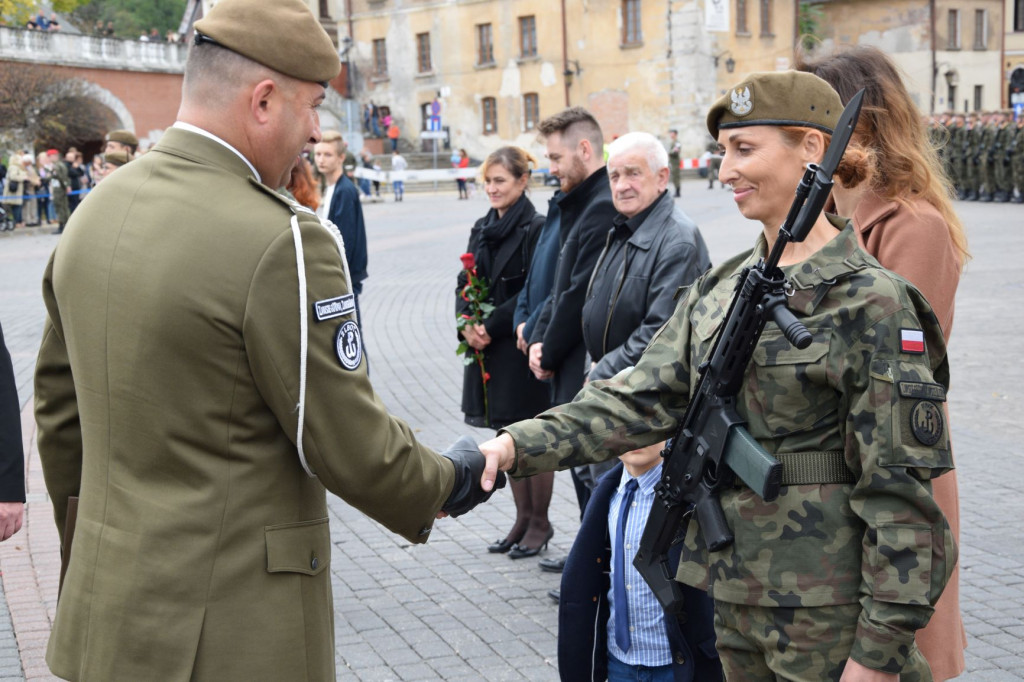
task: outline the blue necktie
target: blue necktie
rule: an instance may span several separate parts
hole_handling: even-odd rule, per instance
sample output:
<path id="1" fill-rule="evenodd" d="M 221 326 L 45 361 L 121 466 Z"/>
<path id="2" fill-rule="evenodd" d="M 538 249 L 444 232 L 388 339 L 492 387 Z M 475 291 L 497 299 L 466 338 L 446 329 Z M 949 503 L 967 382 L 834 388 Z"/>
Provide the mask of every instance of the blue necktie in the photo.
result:
<path id="1" fill-rule="evenodd" d="M 615 546 L 617 559 L 613 579 L 613 595 L 615 611 L 615 637 L 616 643 L 621 651 L 627 652 L 631 646 L 631 637 L 629 627 L 629 619 L 625 580 L 625 559 L 624 536 L 627 520 L 638 485 L 636 478 L 632 478 L 626 483 L 624 495 L 619 508 L 619 516 L 616 528 Z"/>

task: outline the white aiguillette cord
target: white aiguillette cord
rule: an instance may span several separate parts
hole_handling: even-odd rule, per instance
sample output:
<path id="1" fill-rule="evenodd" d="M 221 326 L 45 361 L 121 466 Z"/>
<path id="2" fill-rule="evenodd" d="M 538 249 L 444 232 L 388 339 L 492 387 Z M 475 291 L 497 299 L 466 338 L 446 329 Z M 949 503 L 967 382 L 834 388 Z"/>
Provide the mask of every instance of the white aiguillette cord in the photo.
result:
<path id="1" fill-rule="evenodd" d="M 316 475 L 305 457 L 303 443 L 306 385 L 307 379 L 308 335 L 308 299 L 302 237 L 297 216 L 293 214 L 290 223 L 295 248 L 299 295 L 300 347 L 299 399 L 297 407 L 298 421 L 296 437 L 296 445 L 301 465 L 311 478 Z M 351 278 L 347 266 L 346 254 L 343 239 L 337 227 L 329 221 L 321 221 L 321 224 L 333 238 L 337 246 L 348 292 L 352 292 Z M 358 315 L 356 321 L 358 325 Z"/>

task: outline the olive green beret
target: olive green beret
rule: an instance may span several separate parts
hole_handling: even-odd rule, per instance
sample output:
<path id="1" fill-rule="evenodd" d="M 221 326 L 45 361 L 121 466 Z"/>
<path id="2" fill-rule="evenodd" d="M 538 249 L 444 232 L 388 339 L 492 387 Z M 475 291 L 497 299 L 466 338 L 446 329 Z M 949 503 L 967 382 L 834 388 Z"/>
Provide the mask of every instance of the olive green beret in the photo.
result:
<path id="1" fill-rule="evenodd" d="M 707 127 L 712 136 L 717 140 L 719 129 L 763 125 L 811 127 L 831 135 L 843 110 L 842 102 L 837 92 L 824 80 L 812 74 L 798 71 L 755 72 L 748 76 L 714 104 L 707 115 Z"/>
<path id="2" fill-rule="evenodd" d="M 106 140 L 117 142 L 137 148 L 139 143 L 137 137 L 130 131 L 122 129 L 110 131 L 107 136 Z"/>
<path id="3" fill-rule="evenodd" d="M 303 0 L 220 0 L 206 16 L 195 23 L 197 45 L 209 40 L 283 74 L 304 81 L 326 83 L 338 75 L 341 69 L 339 55 L 329 36 Z"/>
<path id="4" fill-rule="evenodd" d="M 104 160 L 109 164 L 120 167 L 126 164 L 131 160 L 127 152 L 123 151 L 113 151 L 104 154 Z"/>

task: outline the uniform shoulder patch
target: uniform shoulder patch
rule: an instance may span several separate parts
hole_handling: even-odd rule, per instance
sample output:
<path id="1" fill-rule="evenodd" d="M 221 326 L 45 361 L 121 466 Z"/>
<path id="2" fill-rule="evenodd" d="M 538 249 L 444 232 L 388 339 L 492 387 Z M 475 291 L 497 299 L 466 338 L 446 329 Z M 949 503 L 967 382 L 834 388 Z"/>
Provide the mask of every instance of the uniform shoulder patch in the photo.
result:
<path id="1" fill-rule="evenodd" d="M 944 421 L 942 410 L 934 403 L 928 400 L 920 400 L 914 405 L 910 415 L 910 427 L 915 438 L 924 445 L 930 447 L 936 445 L 942 437 L 944 428 Z"/>
<path id="2" fill-rule="evenodd" d="M 904 353 L 915 354 L 925 354 L 925 347 L 924 334 L 923 330 L 918 329 L 900 328 L 900 351 Z"/>
<path id="3" fill-rule="evenodd" d="M 357 369 L 361 361 L 363 352 L 360 329 L 355 321 L 350 320 L 340 324 L 334 336 L 334 341 L 337 358 L 344 369 L 351 371 Z"/>
<path id="4" fill-rule="evenodd" d="M 352 293 L 340 296 L 315 302 L 313 308 L 316 321 L 320 322 L 349 314 L 355 312 L 355 297 Z"/>

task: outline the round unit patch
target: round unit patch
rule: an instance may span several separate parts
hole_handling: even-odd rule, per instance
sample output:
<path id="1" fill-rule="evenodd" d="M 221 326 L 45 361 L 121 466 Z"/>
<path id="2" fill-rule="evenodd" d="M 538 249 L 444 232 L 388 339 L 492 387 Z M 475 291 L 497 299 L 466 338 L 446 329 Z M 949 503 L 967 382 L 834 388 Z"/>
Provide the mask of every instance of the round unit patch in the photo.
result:
<path id="1" fill-rule="evenodd" d="M 349 320 L 339 326 L 335 335 L 336 354 L 342 367 L 350 371 L 355 370 L 360 364 L 362 356 L 362 350 L 361 333 L 356 322 Z"/>
<path id="2" fill-rule="evenodd" d="M 941 409 L 933 401 L 921 400 L 916 403 L 910 415 L 910 424 L 912 432 L 917 440 L 927 446 L 934 446 L 940 439 L 943 433 L 944 423 Z"/>

